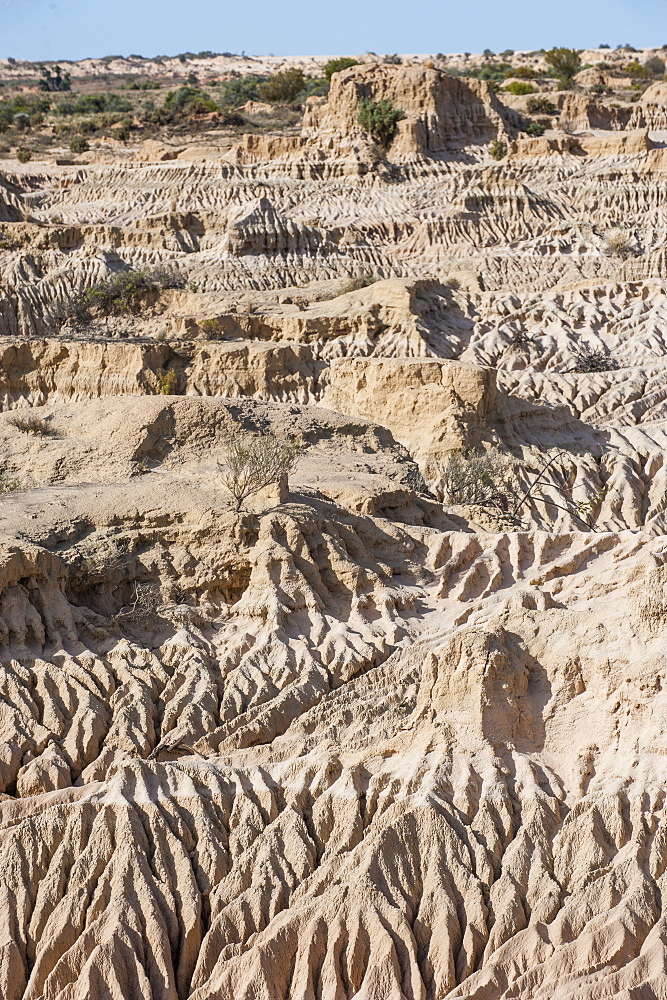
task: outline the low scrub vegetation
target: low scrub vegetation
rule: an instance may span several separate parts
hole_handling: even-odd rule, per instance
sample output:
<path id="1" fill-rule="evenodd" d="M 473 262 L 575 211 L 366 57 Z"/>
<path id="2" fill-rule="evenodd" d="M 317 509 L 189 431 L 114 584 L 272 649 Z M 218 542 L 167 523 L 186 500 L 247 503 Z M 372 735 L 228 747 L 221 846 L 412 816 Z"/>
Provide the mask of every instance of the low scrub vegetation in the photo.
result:
<path id="1" fill-rule="evenodd" d="M 603 501 L 610 489 L 604 483 L 596 490 L 589 486 L 586 498 L 575 500 L 570 468 L 561 461 L 567 454 L 561 450 L 553 455 L 541 455 L 538 471 L 530 471 L 525 463 L 497 451 L 468 450 L 452 454 L 436 466 L 435 488 L 445 507 L 456 505 L 482 507 L 510 525 L 521 526 L 521 510 L 534 508 L 535 503 L 543 504 L 547 511 L 559 510 L 571 516 L 578 525 L 595 531 L 594 523 Z"/>
<path id="2" fill-rule="evenodd" d="M 301 446 L 294 440 L 282 437 L 268 431 L 255 435 L 240 433 L 231 438 L 226 447 L 223 461 L 218 463 L 221 473 L 222 484 L 232 497 L 235 512 L 239 512 L 248 499 L 273 483 L 277 483 L 294 469 L 302 450 Z"/>
<path id="3" fill-rule="evenodd" d="M 61 100 L 56 106 L 54 110 L 57 115 L 62 116 L 87 115 L 106 113 L 123 112 L 132 111 L 132 105 L 130 101 L 114 93 L 107 94 L 89 94 L 74 96 Z"/>
<path id="4" fill-rule="evenodd" d="M 86 324 L 95 316 L 116 316 L 136 312 L 149 296 L 157 294 L 168 288 L 181 288 L 185 286 L 185 280 L 176 272 L 162 267 L 150 270 L 132 270 L 122 271 L 89 287 L 67 303 L 54 319 L 59 326 L 71 319 L 77 324 Z"/>

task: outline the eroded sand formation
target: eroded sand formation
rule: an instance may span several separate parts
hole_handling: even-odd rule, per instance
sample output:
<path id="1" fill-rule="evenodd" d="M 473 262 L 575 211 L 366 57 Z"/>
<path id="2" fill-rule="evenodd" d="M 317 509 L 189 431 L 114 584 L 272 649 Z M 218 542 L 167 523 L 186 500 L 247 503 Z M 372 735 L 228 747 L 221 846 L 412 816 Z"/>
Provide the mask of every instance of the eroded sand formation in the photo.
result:
<path id="1" fill-rule="evenodd" d="M 667 108 L 652 95 L 599 129 L 588 100 L 574 94 L 561 113 L 571 124 L 530 140 L 518 132 L 518 116 L 483 84 L 454 79 L 428 67 L 368 65 L 335 76 L 329 102 L 310 101 L 300 136 L 249 137 L 234 149 L 182 155 L 146 146 L 128 163 L 15 169 L 1 175 L 0 446 L 2 465 L 0 594 L 0 996 L 5 1000 L 444 1000 L 650 1000 L 667 997 L 667 716 L 665 626 L 667 611 L 667 484 L 664 404 L 667 393 Z M 512 519 L 481 506 L 443 506 L 438 461 L 472 445 L 513 457 L 518 497 L 552 457 L 542 488 Z M 235 514 L 220 483 L 218 460 L 237 427 L 295 435 L 305 447 L 295 472 Z M 66 306 L 79 292 L 119 269 L 160 267 L 180 275 L 179 287 L 154 292 L 133 312 L 76 323 Z M 357 102 L 387 96 L 407 114 L 382 154 L 356 124 Z M 606 371 L 577 371 L 581 351 L 613 359 Z M 38 415 L 40 432 L 27 434 L 16 420 Z M 508 143 L 506 159 L 490 159 L 492 140 Z"/>

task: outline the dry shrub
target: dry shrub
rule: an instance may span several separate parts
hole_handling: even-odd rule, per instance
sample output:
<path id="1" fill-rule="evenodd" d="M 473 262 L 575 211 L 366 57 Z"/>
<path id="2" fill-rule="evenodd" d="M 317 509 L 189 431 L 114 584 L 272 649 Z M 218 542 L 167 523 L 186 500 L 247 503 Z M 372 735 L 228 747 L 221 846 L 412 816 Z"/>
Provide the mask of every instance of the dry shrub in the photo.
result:
<path id="1" fill-rule="evenodd" d="M 35 436 L 40 436 L 44 437 L 55 436 L 56 432 L 45 420 L 33 414 L 29 414 L 25 416 L 17 415 L 9 417 L 7 422 L 21 432 Z"/>
<path id="2" fill-rule="evenodd" d="M 232 496 L 235 511 L 239 512 L 247 499 L 273 483 L 278 482 L 292 471 L 298 460 L 302 450 L 300 445 L 293 440 L 276 435 L 271 432 L 264 432 L 256 435 L 238 434 L 232 437 L 227 444 L 223 462 L 218 462 L 221 473 L 222 484 Z"/>
<path id="3" fill-rule="evenodd" d="M 475 505 L 485 507 L 498 512 L 506 513 L 511 509 L 517 494 L 517 483 L 512 461 L 506 457 L 496 452 L 480 452 L 473 449 L 451 454 L 436 466 L 437 489 L 442 496 L 444 505 Z"/>

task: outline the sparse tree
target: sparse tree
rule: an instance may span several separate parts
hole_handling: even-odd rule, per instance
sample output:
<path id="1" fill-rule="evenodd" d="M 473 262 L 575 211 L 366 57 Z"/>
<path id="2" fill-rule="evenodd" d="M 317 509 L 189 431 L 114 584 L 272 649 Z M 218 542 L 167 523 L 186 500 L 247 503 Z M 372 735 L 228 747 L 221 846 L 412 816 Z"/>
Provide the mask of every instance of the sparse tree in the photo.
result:
<path id="1" fill-rule="evenodd" d="M 575 75 L 578 73 L 582 66 L 580 57 L 577 50 L 563 47 L 555 47 L 545 53 L 545 60 L 549 66 L 553 69 L 556 76 L 561 82 L 563 87 L 569 87 Z"/>
<path id="2" fill-rule="evenodd" d="M 56 92 L 69 91 L 71 88 L 71 80 L 69 72 L 63 72 L 59 65 L 55 65 L 52 70 L 47 67 L 42 67 L 41 72 L 41 78 L 39 82 L 39 88 L 44 91 L 51 92 Z"/>
<path id="3" fill-rule="evenodd" d="M 239 512 L 246 500 L 271 484 L 278 482 L 293 470 L 301 453 L 301 446 L 293 440 L 281 437 L 268 431 L 257 435 L 239 434 L 233 436 L 227 444 L 224 461 L 218 463 L 221 470 L 222 485 L 229 491 L 233 499 L 235 512 Z"/>

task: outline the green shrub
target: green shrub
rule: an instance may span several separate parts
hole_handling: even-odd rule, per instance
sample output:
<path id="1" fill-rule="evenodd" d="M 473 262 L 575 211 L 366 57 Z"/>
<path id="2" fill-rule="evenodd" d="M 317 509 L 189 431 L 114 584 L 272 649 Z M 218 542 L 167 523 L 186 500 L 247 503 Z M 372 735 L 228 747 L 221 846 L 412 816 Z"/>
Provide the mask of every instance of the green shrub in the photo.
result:
<path id="1" fill-rule="evenodd" d="M 358 61 L 350 57 L 342 57 L 340 58 L 330 60 L 324 67 L 324 75 L 326 80 L 330 82 L 331 78 L 334 73 L 340 72 L 351 67 L 359 64 Z"/>
<path id="2" fill-rule="evenodd" d="M 388 99 L 384 98 L 377 102 L 370 100 L 362 100 L 359 105 L 357 119 L 360 126 L 377 141 L 386 147 L 394 137 L 398 122 L 406 117 L 404 111 L 400 109 L 395 109 Z"/>
<path id="3" fill-rule="evenodd" d="M 198 322 L 199 329 L 208 337 L 214 339 L 222 333 L 223 327 L 220 318 L 210 318 Z"/>
<path id="4" fill-rule="evenodd" d="M 306 83 L 306 79 L 302 70 L 297 68 L 291 68 L 274 75 L 265 83 L 258 86 L 260 98 L 271 103 L 292 103 L 302 91 Z"/>
<path id="5" fill-rule="evenodd" d="M 554 115 L 556 112 L 556 107 L 548 98 L 540 96 L 541 97 L 532 97 L 527 101 L 526 108 L 529 114 L 535 114 Z"/>
<path id="6" fill-rule="evenodd" d="M 534 89 L 532 85 L 524 81 L 516 80 L 518 81 L 513 81 L 506 85 L 505 91 L 517 96 L 525 95 L 534 93 Z"/>
<path id="7" fill-rule="evenodd" d="M 155 81 L 150 80 L 138 81 L 131 79 L 124 84 L 123 89 L 130 91 L 142 91 L 155 90 L 159 89 L 159 84 Z"/>
<path id="8" fill-rule="evenodd" d="M 489 147 L 489 152 L 492 158 L 499 161 L 507 156 L 508 150 L 507 143 L 501 140 L 493 140 Z"/>
<path id="9" fill-rule="evenodd" d="M 163 105 L 163 109 L 171 119 L 190 115 L 211 113 L 218 110 L 218 105 L 208 94 L 196 87 L 185 86 L 167 94 Z"/>
<path id="10" fill-rule="evenodd" d="M 534 68 L 526 66 L 522 66 L 513 68 L 505 74 L 507 77 L 511 77 L 516 79 L 531 80 L 540 74 Z"/>
<path id="11" fill-rule="evenodd" d="M 545 59 L 547 63 L 553 70 L 555 75 L 561 82 L 564 87 L 569 87 L 575 75 L 578 73 L 582 66 L 578 51 L 574 49 L 570 49 L 563 47 L 555 47 L 545 53 Z"/>
<path id="12" fill-rule="evenodd" d="M 19 148 L 16 155 L 19 162 L 22 163 L 26 163 L 30 161 L 32 157 L 31 151 L 25 148 Z"/>
<path id="13" fill-rule="evenodd" d="M 543 135 L 546 131 L 545 126 L 537 122 L 531 122 L 525 129 L 526 134 L 532 137 L 539 137 Z"/>
<path id="14" fill-rule="evenodd" d="M 220 86 L 220 103 L 224 106 L 238 107 L 249 101 L 257 101 L 260 97 L 259 86 L 267 82 L 269 77 L 258 75 L 249 75 L 244 77 L 227 81 Z"/>
<path id="15" fill-rule="evenodd" d="M 88 142 L 83 136 L 76 135 L 71 138 L 69 145 L 70 151 L 76 155 L 86 152 L 91 148 Z"/>
<path id="16" fill-rule="evenodd" d="M 512 70 L 511 64 L 504 62 L 497 63 L 492 61 L 482 64 L 482 66 L 463 71 L 463 75 L 491 83 L 501 83 Z"/>

